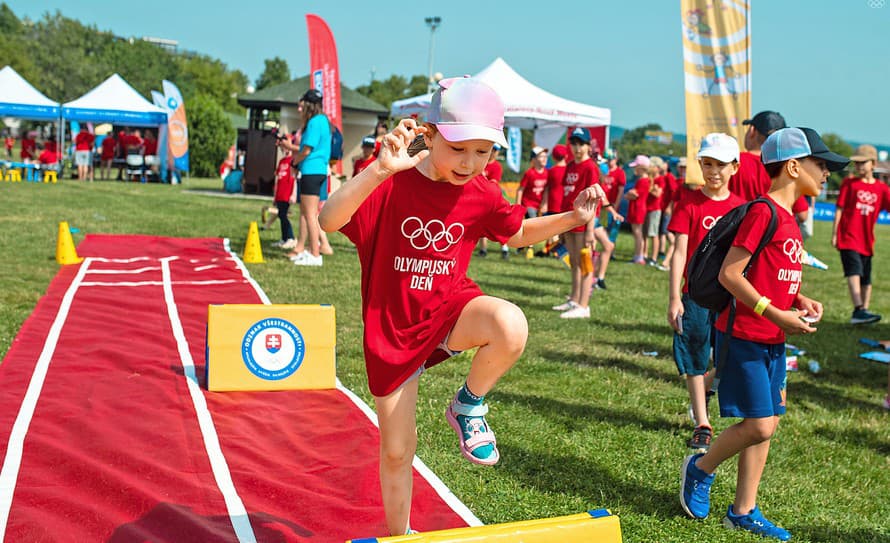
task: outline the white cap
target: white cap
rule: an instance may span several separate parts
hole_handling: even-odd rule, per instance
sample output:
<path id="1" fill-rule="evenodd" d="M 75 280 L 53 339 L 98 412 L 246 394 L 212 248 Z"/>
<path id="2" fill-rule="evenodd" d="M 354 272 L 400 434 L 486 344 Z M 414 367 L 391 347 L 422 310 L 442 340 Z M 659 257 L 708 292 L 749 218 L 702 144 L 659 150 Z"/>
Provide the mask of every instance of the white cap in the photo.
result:
<path id="1" fill-rule="evenodd" d="M 697 158 L 710 157 L 724 163 L 728 163 L 739 160 L 739 156 L 740 152 L 737 140 L 733 137 L 723 133 L 709 133 L 702 139 L 699 150 L 697 154 Z"/>

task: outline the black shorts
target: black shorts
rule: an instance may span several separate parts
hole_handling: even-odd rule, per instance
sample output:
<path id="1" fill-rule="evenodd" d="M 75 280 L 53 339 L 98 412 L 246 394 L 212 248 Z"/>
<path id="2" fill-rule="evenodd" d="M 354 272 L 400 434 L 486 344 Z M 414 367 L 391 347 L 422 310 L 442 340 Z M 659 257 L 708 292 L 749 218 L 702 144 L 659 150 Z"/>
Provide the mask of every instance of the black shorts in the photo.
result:
<path id="1" fill-rule="evenodd" d="M 322 186 L 327 178 L 327 176 L 322 174 L 315 174 L 307 175 L 303 174 L 299 181 L 299 191 L 301 195 L 320 196 Z"/>
<path id="2" fill-rule="evenodd" d="M 840 254 L 845 277 L 856 276 L 860 276 L 860 286 L 871 285 L 871 277 L 872 257 L 864 255 L 852 250 L 840 250 Z"/>

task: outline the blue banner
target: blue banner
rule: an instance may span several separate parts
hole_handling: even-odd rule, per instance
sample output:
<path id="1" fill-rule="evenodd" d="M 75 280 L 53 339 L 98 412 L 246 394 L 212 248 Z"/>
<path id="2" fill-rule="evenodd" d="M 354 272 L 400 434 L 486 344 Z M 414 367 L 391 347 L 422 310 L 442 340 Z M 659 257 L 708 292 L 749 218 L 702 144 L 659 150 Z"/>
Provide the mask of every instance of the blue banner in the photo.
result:
<path id="1" fill-rule="evenodd" d="M 508 148 L 506 151 L 506 163 L 509 168 L 516 173 L 520 172 L 521 162 L 521 158 L 522 140 L 520 128 L 514 126 L 508 127 Z"/>
<path id="2" fill-rule="evenodd" d="M 814 210 L 814 220 L 825 221 L 834 221 L 836 204 L 829 202 L 817 201 Z M 879 214 L 877 224 L 890 224 L 890 214 L 882 210 Z"/>

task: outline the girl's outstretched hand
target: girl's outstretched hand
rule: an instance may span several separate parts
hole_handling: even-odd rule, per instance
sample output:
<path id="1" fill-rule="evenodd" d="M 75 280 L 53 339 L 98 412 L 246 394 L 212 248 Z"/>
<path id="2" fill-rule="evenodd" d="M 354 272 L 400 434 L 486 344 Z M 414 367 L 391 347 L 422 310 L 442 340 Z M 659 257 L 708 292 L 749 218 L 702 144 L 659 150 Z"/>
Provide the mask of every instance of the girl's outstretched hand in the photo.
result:
<path id="1" fill-rule="evenodd" d="M 605 194 L 602 188 L 599 184 L 594 184 L 583 191 L 577 196 L 573 204 L 573 214 L 580 224 L 585 224 L 591 221 L 595 215 L 597 208 L 598 202 L 605 200 Z"/>
<path id="2" fill-rule="evenodd" d="M 413 168 L 429 154 L 429 150 L 424 150 L 410 157 L 407 149 L 417 136 L 425 134 L 428 128 L 419 126 L 414 119 L 403 119 L 392 131 L 384 136 L 377 159 L 379 170 L 388 177 L 398 172 Z"/>

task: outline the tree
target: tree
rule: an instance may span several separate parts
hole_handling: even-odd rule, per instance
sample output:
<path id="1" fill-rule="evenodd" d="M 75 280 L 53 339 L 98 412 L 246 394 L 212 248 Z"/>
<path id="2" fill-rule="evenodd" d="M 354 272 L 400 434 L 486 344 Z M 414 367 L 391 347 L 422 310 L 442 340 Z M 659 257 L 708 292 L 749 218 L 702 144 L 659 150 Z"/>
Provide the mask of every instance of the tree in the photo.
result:
<path id="1" fill-rule="evenodd" d="M 621 138 L 613 142 L 613 146 L 625 162 L 640 154 L 650 156 L 654 155 L 665 156 L 675 156 L 680 157 L 686 155 L 686 147 L 684 143 L 674 141 L 667 145 L 656 141 L 646 140 L 646 131 L 662 131 L 661 125 L 654 123 L 650 123 L 643 126 L 638 127 L 625 131 Z"/>
<path id="2" fill-rule="evenodd" d="M 213 97 L 202 94 L 198 94 L 190 99 L 186 98 L 186 109 L 189 121 L 189 133 L 190 165 L 192 174 L 201 177 L 212 177 L 217 175 L 219 165 L 223 162 L 229 149 L 235 140 L 236 134 L 232 125 L 224 110 Z"/>
<path id="3" fill-rule="evenodd" d="M 392 102 L 402 99 L 427 93 L 427 77 L 422 75 L 413 75 L 409 82 L 404 76 L 394 75 L 385 80 L 372 80 L 370 84 L 360 86 L 355 89 L 359 93 L 384 106 L 389 110 Z"/>
<path id="4" fill-rule="evenodd" d="M 851 157 L 854 151 L 852 146 L 842 139 L 839 135 L 832 133 L 826 133 L 822 135 L 823 141 L 831 151 L 846 157 Z M 842 170 L 841 172 L 832 172 L 828 180 L 828 186 L 832 189 L 838 190 L 843 179 L 844 173 Z"/>
<path id="5" fill-rule="evenodd" d="M 278 84 L 287 82 L 291 80 L 289 69 L 286 60 L 276 57 L 264 60 L 264 70 L 260 76 L 256 81 L 255 88 L 258 90 Z"/>

